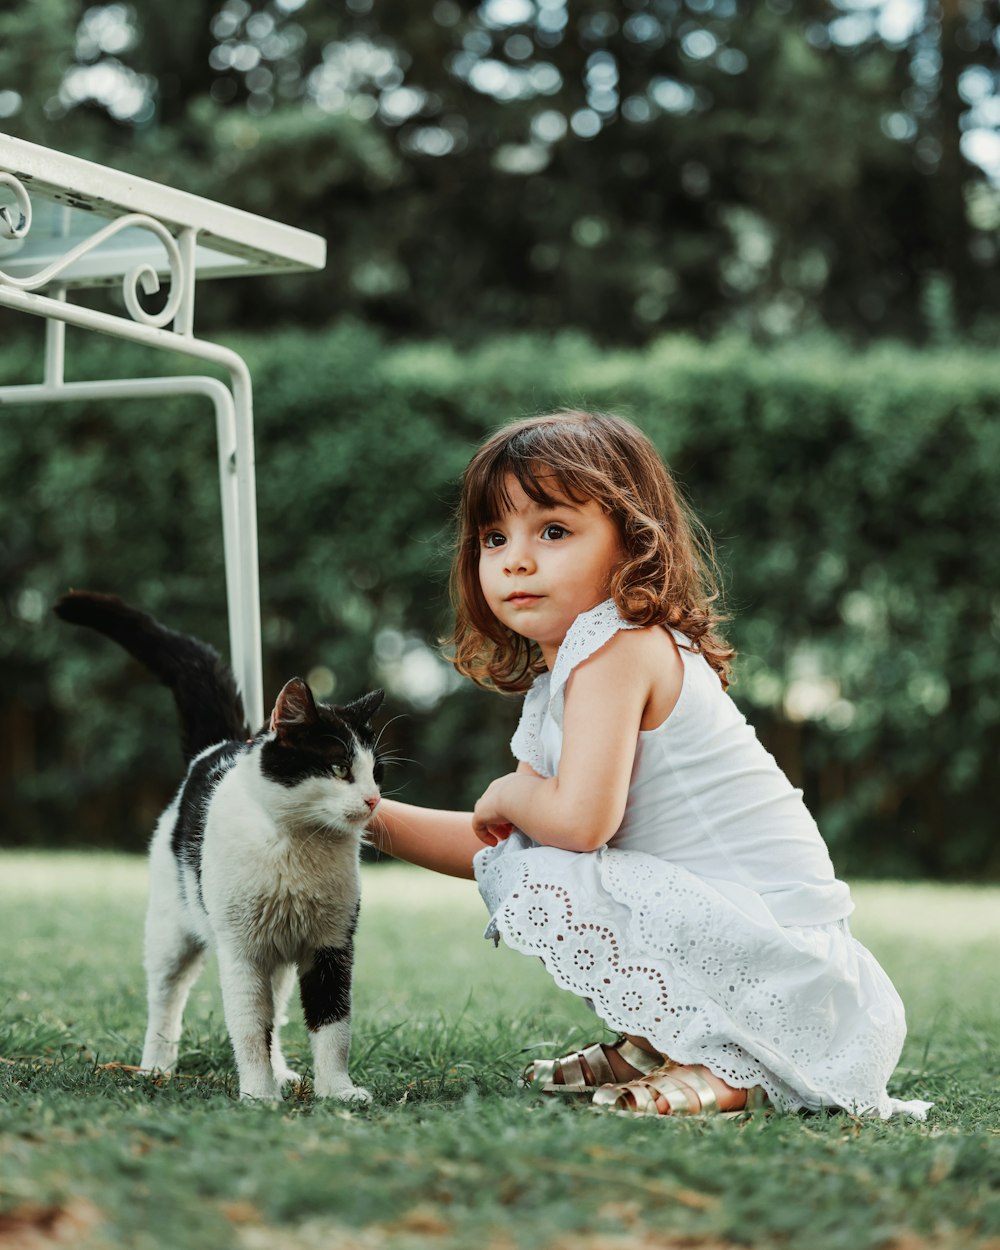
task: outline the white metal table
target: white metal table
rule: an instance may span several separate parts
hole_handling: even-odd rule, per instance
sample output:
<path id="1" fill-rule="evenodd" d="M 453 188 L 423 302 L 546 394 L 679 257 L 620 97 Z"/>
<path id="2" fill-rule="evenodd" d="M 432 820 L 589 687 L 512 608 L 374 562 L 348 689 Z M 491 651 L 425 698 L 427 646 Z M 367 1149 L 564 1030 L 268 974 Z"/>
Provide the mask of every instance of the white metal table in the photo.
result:
<path id="1" fill-rule="evenodd" d="M 213 404 L 216 420 L 231 659 L 253 727 L 264 720 L 251 381 L 246 363 L 233 350 L 194 337 L 195 286 L 200 278 L 319 270 L 325 266 L 325 242 L 321 237 L 180 191 L 0 134 L 0 305 L 46 319 L 44 380 L 37 384 L 0 387 L 0 404 L 36 404 L 85 399 L 146 398 L 180 394 L 205 397 Z M 228 374 L 228 384 L 212 376 L 147 377 L 128 380 L 70 382 L 64 376 L 66 325 L 189 356 L 219 367 Z M 73 290 L 121 284 L 127 317 L 71 304 Z M 138 294 L 156 295 L 164 278 L 170 282 L 165 304 L 156 314 L 145 310 Z"/>

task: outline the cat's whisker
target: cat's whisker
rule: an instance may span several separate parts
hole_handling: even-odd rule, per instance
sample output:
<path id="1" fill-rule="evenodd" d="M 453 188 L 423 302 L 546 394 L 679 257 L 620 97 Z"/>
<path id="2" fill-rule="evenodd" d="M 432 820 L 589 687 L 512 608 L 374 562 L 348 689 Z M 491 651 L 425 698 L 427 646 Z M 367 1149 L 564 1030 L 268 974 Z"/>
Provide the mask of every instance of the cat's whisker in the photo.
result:
<path id="1" fill-rule="evenodd" d="M 384 755 L 380 757 L 380 763 L 387 766 L 393 766 L 401 764 L 411 764 L 420 767 L 420 761 L 412 758 L 399 755 Z"/>
<path id="2" fill-rule="evenodd" d="M 402 793 L 408 788 L 408 783 L 403 782 L 400 786 L 382 791 L 382 797 L 389 798 L 393 798 Z"/>
<path id="3" fill-rule="evenodd" d="M 407 718 L 401 713 L 384 722 L 378 733 L 375 742 L 375 750 L 377 755 L 383 736 L 390 726 L 397 722 Z"/>

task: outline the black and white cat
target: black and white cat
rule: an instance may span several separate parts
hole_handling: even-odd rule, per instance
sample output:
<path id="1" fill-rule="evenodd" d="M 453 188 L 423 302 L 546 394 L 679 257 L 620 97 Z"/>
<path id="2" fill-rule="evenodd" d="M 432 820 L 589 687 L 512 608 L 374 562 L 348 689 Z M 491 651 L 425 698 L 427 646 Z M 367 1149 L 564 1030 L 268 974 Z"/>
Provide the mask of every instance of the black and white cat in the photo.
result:
<path id="1" fill-rule="evenodd" d="M 241 1098 L 278 1099 L 282 1084 L 299 1079 L 284 1060 L 278 1028 L 297 977 L 312 1050 L 316 1095 L 366 1103 L 371 1096 L 349 1078 L 353 939 L 360 902 L 359 846 L 380 799 L 381 766 L 370 721 L 384 697 L 379 690 L 338 708 L 316 702 L 306 682 L 293 678 L 280 692 L 267 727 L 248 737 L 243 706 L 231 672 L 211 646 L 173 631 L 116 597 L 70 591 L 54 607 L 61 619 L 92 628 L 119 643 L 172 690 L 180 715 L 182 744 L 189 769 L 181 788 L 158 822 L 150 848 L 151 885 L 145 935 L 148 1020 L 141 1067 L 169 1072 L 176 1063 L 184 1005 L 210 946 L 217 952 L 226 1024 L 237 1064 Z"/>

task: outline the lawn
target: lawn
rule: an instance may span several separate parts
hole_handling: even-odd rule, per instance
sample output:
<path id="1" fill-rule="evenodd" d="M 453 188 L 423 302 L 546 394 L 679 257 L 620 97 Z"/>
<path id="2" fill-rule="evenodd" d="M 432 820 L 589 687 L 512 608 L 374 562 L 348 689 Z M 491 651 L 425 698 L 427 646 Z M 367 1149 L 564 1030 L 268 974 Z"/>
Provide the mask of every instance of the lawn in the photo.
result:
<path id="1" fill-rule="evenodd" d="M 6 854 L 0 864 L 0 1250 L 66 1245 L 79 1250 L 535 1250 L 728 1250 L 736 1246 L 813 1250 L 1000 1250 L 1000 998 L 1000 888 L 881 884 L 856 885 L 855 934 L 876 952 L 907 1002 L 911 1033 L 891 1093 L 936 1101 L 927 1123 L 864 1121 L 845 1115 L 756 1117 L 742 1121 L 631 1121 L 532 1097 L 517 1088 L 516 1074 L 529 1057 L 597 1037 L 589 1011 L 551 986 L 540 965 L 480 940 L 485 915 L 473 887 L 396 865 L 366 867 L 355 998 L 354 1076 L 374 1091 L 373 1107 L 358 1112 L 315 1101 L 307 1088 L 277 1107 L 239 1104 L 212 963 L 191 996 L 177 1077 L 165 1083 L 113 1065 L 137 1063 L 144 1024 L 141 938 L 146 869 L 142 860 L 113 855 Z M 286 1032 L 290 1062 L 308 1070 L 305 1030 L 295 1017 Z"/>

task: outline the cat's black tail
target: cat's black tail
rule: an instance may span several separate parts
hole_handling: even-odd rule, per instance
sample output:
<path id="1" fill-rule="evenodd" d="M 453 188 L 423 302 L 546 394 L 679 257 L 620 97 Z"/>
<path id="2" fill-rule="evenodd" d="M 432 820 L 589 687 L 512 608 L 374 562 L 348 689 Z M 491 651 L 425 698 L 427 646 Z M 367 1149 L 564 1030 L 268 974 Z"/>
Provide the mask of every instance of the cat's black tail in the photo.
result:
<path id="1" fill-rule="evenodd" d="M 207 747 L 224 740 L 245 739 L 248 735 L 243 704 L 231 671 L 215 649 L 203 642 L 168 629 L 148 614 L 128 605 L 117 597 L 85 591 L 70 591 L 57 601 L 53 610 L 63 620 L 88 627 L 111 638 L 145 666 L 172 691 L 180 716 L 182 749 L 188 762 Z"/>

